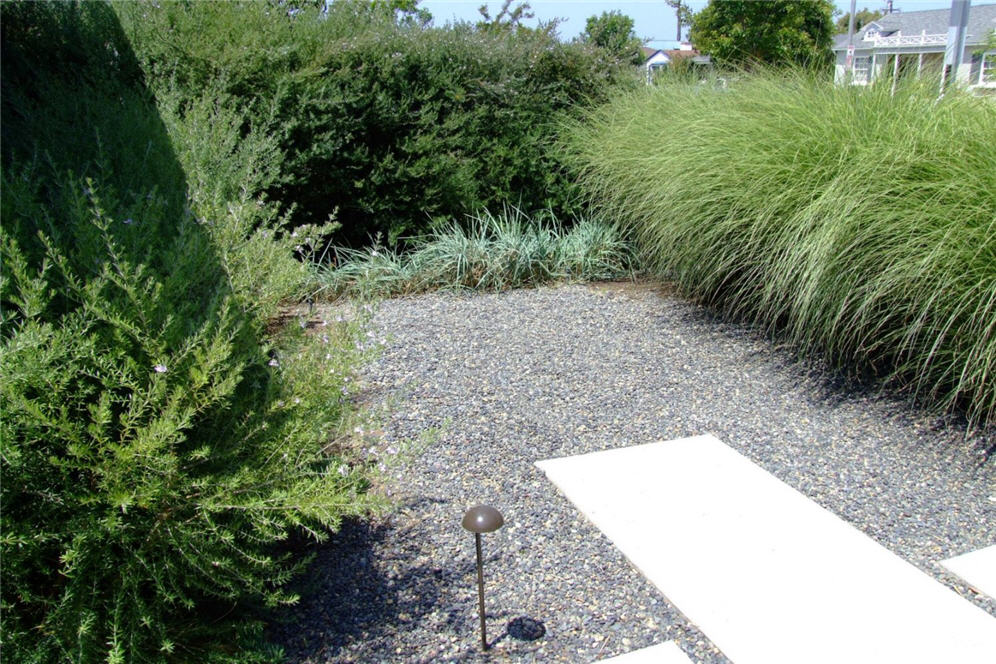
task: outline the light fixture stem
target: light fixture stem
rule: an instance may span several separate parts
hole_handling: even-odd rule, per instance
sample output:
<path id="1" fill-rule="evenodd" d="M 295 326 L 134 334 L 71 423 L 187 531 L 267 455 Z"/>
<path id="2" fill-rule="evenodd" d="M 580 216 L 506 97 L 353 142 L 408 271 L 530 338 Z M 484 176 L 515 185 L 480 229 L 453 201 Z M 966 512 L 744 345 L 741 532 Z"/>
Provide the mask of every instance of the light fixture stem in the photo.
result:
<path id="1" fill-rule="evenodd" d="M 479 610 L 481 631 L 482 649 L 487 652 L 488 648 L 486 635 L 485 614 L 482 551 L 481 537 L 480 533 L 475 533 L 475 539 L 477 559 L 478 591 L 479 589 Z"/>

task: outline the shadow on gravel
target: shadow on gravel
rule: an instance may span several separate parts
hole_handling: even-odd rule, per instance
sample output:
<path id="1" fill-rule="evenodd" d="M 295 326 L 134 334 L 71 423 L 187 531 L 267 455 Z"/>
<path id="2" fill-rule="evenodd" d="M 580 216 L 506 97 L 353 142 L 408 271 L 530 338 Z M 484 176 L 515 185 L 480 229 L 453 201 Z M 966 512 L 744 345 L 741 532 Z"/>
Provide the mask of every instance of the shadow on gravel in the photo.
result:
<path id="1" fill-rule="evenodd" d="M 276 613 L 269 628 L 269 640 L 284 649 L 287 662 L 419 661 L 419 653 L 397 653 L 392 644 L 411 640 L 394 638 L 400 631 L 425 630 L 427 643 L 452 634 L 462 641 L 473 636 L 468 628 L 477 603 L 469 603 L 468 581 L 474 569 L 454 564 L 446 570 L 421 550 L 428 545 L 413 528 L 395 525 L 390 519 L 372 523 L 354 519 L 343 522 L 340 530 L 316 551 L 316 558 L 294 588 L 302 596 L 299 604 Z M 433 502 L 446 502 L 432 499 L 419 499 L 400 506 L 400 510 L 416 512 Z M 304 547 L 302 553 L 316 550 Z"/>
<path id="2" fill-rule="evenodd" d="M 704 337 L 719 336 L 734 341 L 751 340 L 760 345 L 756 351 L 788 376 L 794 377 L 794 386 L 809 393 L 811 402 L 833 409 L 860 402 L 876 402 L 887 406 L 891 417 L 911 427 L 919 419 L 926 434 L 921 444 L 931 446 L 935 452 L 969 460 L 969 464 L 978 469 L 996 461 L 996 427 L 980 428 L 971 425 L 962 411 L 937 414 L 915 399 L 908 387 L 896 381 L 886 381 L 887 376 L 867 368 L 848 371 L 834 366 L 828 358 L 815 352 L 805 353 L 772 331 L 701 304 L 692 303 L 695 308 L 682 312 L 681 316 L 688 323 L 699 327 Z M 656 318 L 663 330 L 668 328 L 668 316 L 661 315 Z"/>

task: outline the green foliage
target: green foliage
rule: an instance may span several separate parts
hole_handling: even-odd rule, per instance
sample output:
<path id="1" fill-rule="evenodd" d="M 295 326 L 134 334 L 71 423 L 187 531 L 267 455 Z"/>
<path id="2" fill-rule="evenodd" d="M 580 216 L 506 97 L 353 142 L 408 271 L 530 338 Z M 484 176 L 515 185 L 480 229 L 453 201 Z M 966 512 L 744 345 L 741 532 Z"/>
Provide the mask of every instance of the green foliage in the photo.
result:
<path id="1" fill-rule="evenodd" d="M 871 10 L 864 8 L 855 12 L 855 32 L 859 31 L 866 25 L 885 15 L 884 12 L 877 10 Z M 838 33 L 847 33 L 849 29 L 850 16 L 850 12 L 845 12 L 836 22 L 835 27 Z"/>
<path id="2" fill-rule="evenodd" d="M 996 49 L 996 29 L 990 30 L 982 47 L 973 51 L 973 55 L 980 56 L 991 50 Z"/>
<path id="3" fill-rule="evenodd" d="M 276 137 L 287 158 L 280 179 L 267 189 L 272 199 L 295 202 L 291 223 L 324 221 L 334 210 L 341 225 L 338 242 L 357 245 L 379 233 L 391 241 L 404 234 L 420 234 L 433 224 L 509 203 L 531 210 L 549 208 L 566 217 L 576 210 L 575 187 L 551 138 L 558 113 L 574 113 L 580 105 L 605 100 L 614 84 L 636 78 L 618 68 L 603 51 L 578 44 L 562 44 L 544 30 L 479 30 L 465 23 L 448 29 L 420 28 L 368 4 L 345 0 L 334 2 L 326 20 L 306 8 L 291 19 L 255 3 L 124 3 L 117 8 L 155 90 L 175 87 L 186 97 L 199 98 L 206 89 L 220 89 L 239 108 L 247 109 L 254 125 Z"/>
<path id="4" fill-rule="evenodd" d="M 850 374 L 903 389 L 928 407 L 961 410 L 980 426 L 996 424 L 996 140 L 996 110 L 989 101 L 955 93 L 938 100 L 936 81 L 902 82 L 893 96 L 889 86 L 839 86 L 798 73 L 770 74 L 738 80 L 728 90 L 689 85 L 662 87 L 620 97 L 572 128 L 571 142 L 589 194 L 605 214 L 626 223 L 655 272 L 728 315 L 750 321 L 794 343 L 802 353 L 817 357 Z"/>
<path id="5" fill-rule="evenodd" d="M 0 232 L 0 398 L 4 406 L 0 424 L 0 543 L 3 561 L 0 606 L 3 659 L 28 662 L 262 661 L 272 654 L 259 647 L 260 626 L 253 609 L 294 601 L 285 584 L 304 561 L 274 546 L 297 532 L 321 540 L 343 517 L 369 510 L 365 473 L 344 444 L 335 444 L 349 409 L 353 370 L 370 352 L 358 324 L 335 326 L 308 336 L 297 325 L 269 337 L 264 331 L 282 301 L 303 291 L 307 273 L 293 253 L 302 236 L 322 229 L 300 229 L 298 238 L 280 231 L 282 217 L 262 193 L 279 174 L 280 150 L 222 91 L 187 99 L 162 87 L 162 113 L 142 85 L 142 74 L 114 13 L 105 3 L 2 3 L 3 228 Z"/>
<path id="6" fill-rule="evenodd" d="M 515 7 L 511 7 L 515 0 L 503 0 L 500 10 L 493 18 L 490 14 L 487 4 L 480 5 L 477 9 L 482 18 L 477 24 L 477 29 L 488 32 L 500 32 L 515 31 L 528 28 L 522 24 L 524 20 L 533 19 L 535 15 L 528 2 L 519 2 Z"/>
<path id="7" fill-rule="evenodd" d="M 325 295 L 367 298 L 404 294 L 439 289 L 503 290 L 565 280 L 581 281 L 615 279 L 632 272 L 631 249 L 613 226 L 591 219 L 581 220 L 566 230 L 554 220 L 548 224 L 531 219 L 514 207 L 496 215 L 486 212 L 476 215 L 465 225 L 453 223 L 415 241 L 411 251 L 405 255 L 383 247 L 361 250 L 337 249 L 338 265 L 319 274 Z"/>
<path id="8" fill-rule="evenodd" d="M 592 16 L 587 19 L 585 31 L 579 36 L 581 41 L 593 44 L 606 50 L 619 60 L 635 65 L 641 64 L 644 59 L 641 47 L 641 42 L 634 32 L 634 24 L 632 19 L 617 10 L 604 12 L 599 16 Z"/>
<path id="9" fill-rule="evenodd" d="M 708 54 L 721 66 L 751 67 L 760 64 L 776 66 L 805 65 L 819 68 L 828 66 L 832 60 L 831 48 L 833 32 L 832 3 L 828 0 L 711 0 L 705 8 L 694 15 L 690 38 L 699 50 Z"/>

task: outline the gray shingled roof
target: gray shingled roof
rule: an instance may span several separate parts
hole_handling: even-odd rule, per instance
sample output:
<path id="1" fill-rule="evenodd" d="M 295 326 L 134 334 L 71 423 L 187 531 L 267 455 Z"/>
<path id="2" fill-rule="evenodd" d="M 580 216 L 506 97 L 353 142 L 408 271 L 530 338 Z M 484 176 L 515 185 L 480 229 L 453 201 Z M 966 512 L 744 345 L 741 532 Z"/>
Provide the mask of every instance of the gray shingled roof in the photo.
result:
<path id="1" fill-rule="evenodd" d="M 928 34 L 947 34 L 950 15 L 950 9 L 898 12 L 887 15 L 868 24 L 855 34 L 855 41 L 858 45 L 868 29 L 875 27 L 885 36 L 899 32 L 906 36 L 918 35 L 924 32 Z M 970 45 L 984 43 L 990 31 L 996 29 L 996 4 L 970 6 L 966 38 L 966 44 Z M 833 49 L 838 50 L 845 49 L 847 44 L 847 34 L 835 36 Z"/>

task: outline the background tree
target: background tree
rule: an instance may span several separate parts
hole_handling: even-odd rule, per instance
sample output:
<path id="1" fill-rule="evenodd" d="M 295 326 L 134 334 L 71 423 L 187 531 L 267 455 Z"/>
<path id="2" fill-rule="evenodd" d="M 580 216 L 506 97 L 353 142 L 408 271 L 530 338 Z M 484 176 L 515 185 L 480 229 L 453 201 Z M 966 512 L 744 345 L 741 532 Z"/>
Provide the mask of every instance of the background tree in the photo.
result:
<path id="1" fill-rule="evenodd" d="M 834 25 L 832 19 L 833 6 L 829 0 L 711 0 L 705 8 L 694 15 L 690 36 L 698 49 L 708 54 L 720 65 L 750 67 L 757 64 L 785 65 L 828 66 L 832 59 L 831 46 Z"/>
<path id="2" fill-rule="evenodd" d="M 509 30 L 521 27 L 524 20 L 536 17 L 528 2 L 522 2 L 515 7 L 511 7 L 513 0 L 504 0 L 499 12 L 493 18 L 489 13 L 487 4 L 480 5 L 478 10 L 483 19 L 477 23 L 478 28 L 487 31 L 499 32 L 503 30 Z"/>
<path id="3" fill-rule="evenodd" d="M 885 12 L 876 10 L 870 10 L 865 8 L 855 12 L 855 33 L 869 23 L 883 16 Z M 846 12 L 837 21 L 835 26 L 838 33 L 846 33 L 849 28 L 850 13 Z"/>
<path id="4" fill-rule="evenodd" d="M 604 12 L 599 16 L 592 16 L 587 19 L 586 28 L 579 38 L 583 42 L 594 44 L 610 52 L 614 57 L 623 62 L 628 61 L 636 65 L 641 64 L 644 58 L 641 49 L 641 42 L 635 33 L 633 19 L 616 10 Z"/>
<path id="5" fill-rule="evenodd" d="M 687 4 L 684 0 L 664 0 L 667 5 L 675 10 L 677 22 L 677 34 L 676 39 L 680 42 L 682 39 L 682 28 L 691 26 L 693 13 Z"/>

